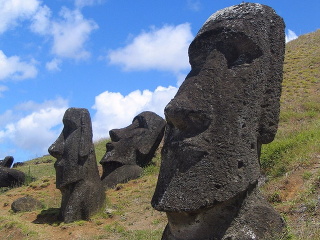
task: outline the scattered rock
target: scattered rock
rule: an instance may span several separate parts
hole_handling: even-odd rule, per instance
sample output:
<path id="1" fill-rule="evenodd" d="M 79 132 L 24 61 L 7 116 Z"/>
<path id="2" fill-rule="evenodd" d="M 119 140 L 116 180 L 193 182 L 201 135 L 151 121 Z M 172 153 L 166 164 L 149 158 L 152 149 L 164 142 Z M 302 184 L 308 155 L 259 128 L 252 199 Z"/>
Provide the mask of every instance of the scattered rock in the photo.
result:
<path id="1" fill-rule="evenodd" d="M 33 211 L 39 209 L 41 209 L 43 206 L 41 202 L 40 201 L 29 196 L 25 196 L 27 197 L 23 197 L 16 200 L 12 203 L 11 208 L 13 211 L 14 212 L 24 212 Z"/>
<path id="2" fill-rule="evenodd" d="M 0 187 L 17 187 L 22 185 L 25 181 L 25 175 L 24 173 L 20 171 L 15 169 L 11 169 L 4 167 L 0 167 Z"/>
<path id="3" fill-rule="evenodd" d="M 25 165 L 25 163 L 23 162 L 17 162 L 13 164 L 12 168 L 17 168 L 17 167 Z"/>

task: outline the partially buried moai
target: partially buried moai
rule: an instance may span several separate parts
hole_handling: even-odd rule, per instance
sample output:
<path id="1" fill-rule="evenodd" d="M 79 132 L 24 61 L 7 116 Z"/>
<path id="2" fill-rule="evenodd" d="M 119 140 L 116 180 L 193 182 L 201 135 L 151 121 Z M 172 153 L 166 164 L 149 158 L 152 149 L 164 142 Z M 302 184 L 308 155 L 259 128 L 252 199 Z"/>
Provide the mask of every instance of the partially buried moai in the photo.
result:
<path id="1" fill-rule="evenodd" d="M 282 218 L 260 194 L 257 187 L 260 171 L 259 161 L 261 145 L 269 143 L 274 139 L 278 125 L 283 63 L 285 42 L 284 23 L 271 7 L 252 3 L 243 3 L 216 12 L 204 24 L 189 47 L 189 55 L 191 70 L 175 96 L 164 109 L 167 122 L 162 153 L 162 161 L 157 185 L 152 201 L 152 206 L 157 210 L 167 212 L 168 223 L 162 237 L 163 240 L 196 240 L 235 239 L 239 240 L 254 239 L 269 239 L 282 233 L 284 226 Z"/>
<path id="2" fill-rule="evenodd" d="M 102 182 L 106 188 L 111 188 L 115 186 L 119 183 L 123 183 L 140 176 L 144 167 L 148 165 L 152 159 L 163 137 L 166 121 L 155 113 L 149 111 L 145 111 L 135 116 L 131 124 L 124 128 L 110 130 L 109 135 L 110 133 L 111 142 L 106 143 L 106 153 L 100 162 L 103 167 Z"/>
<path id="3" fill-rule="evenodd" d="M 87 109 L 79 108 L 70 108 L 66 110 L 63 119 L 64 127 L 58 139 L 50 146 L 48 150 L 51 155 L 57 159 L 54 165 L 56 170 L 56 187 L 61 190 L 62 196 L 60 215 L 60 219 L 67 223 L 79 220 L 88 220 L 91 215 L 95 213 L 104 206 L 105 200 L 105 194 L 104 189 L 100 180 L 92 138 L 92 128 L 90 115 Z"/>

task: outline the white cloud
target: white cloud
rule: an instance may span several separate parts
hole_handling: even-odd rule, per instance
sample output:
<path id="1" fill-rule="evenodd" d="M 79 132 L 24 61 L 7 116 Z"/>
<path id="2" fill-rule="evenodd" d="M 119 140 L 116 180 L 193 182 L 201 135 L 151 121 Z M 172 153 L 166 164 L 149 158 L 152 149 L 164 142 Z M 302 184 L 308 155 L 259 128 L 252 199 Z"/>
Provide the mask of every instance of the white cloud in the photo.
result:
<path id="1" fill-rule="evenodd" d="M 32 18 L 32 22 L 30 27 L 33 32 L 41 34 L 49 34 L 51 24 L 50 20 L 51 16 L 51 11 L 46 5 L 44 6 L 40 6 L 37 11 L 33 16 Z"/>
<path id="2" fill-rule="evenodd" d="M 298 38 L 298 37 L 295 32 L 289 29 L 288 28 L 288 32 L 285 37 L 286 43 L 293 40 Z"/>
<path id="3" fill-rule="evenodd" d="M 38 0 L 0 0 L 0 34 L 6 31 L 7 30 L 11 27 L 16 25 L 18 21 L 18 20 L 22 20 L 30 18 L 36 11 L 40 4 Z"/>
<path id="4" fill-rule="evenodd" d="M 94 139 L 97 140 L 101 138 L 109 137 L 109 130 L 116 128 L 120 128 L 125 127 L 131 123 L 134 117 L 143 111 L 152 111 L 163 117 L 164 115 L 164 108 L 167 104 L 174 96 L 177 91 L 176 87 L 169 86 L 168 88 L 163 87 L 159 87 L 153 92 L 147 90 L 141 91 L 137 90 L 132 92 L 125 96 L 119 93 L 110 92 L 106 91 L 95 97 L 95 103 L 92 108 L 97 111 L 93 117 L 93 127 Z"/>
<path id="5" fill-rule="evenodd" d="M 55 58 L 51 61 L 46 63 L 46 66 L 47 70 L 52 71 L 59 71 L 61 70 L 59 66 L 61 64 L 61 60 L 56 58 Z"/>
<path id="6" fill-rule="evenodd" d="M 62 126 L 62 119 L 68 103 L 63 99 L 60 98 L 39 104 L 32 102 L 24 103 L 15 109 L 34 110 L 23 117 L 15 121 L 7 123 L 3 129 L 0 129 L 0 142 L 12 142 L 16 146 L 32 153 L 35 155 L 42 154 L 46 154 L 48 148 L 55 140 L 60 133 L 61 127 L 57 129 L 57 127 Z M 4 117 L 12 121 L 14 113 L 10 111 L 3 116 L 0 116 L 0 121 Z"/>
<path id="7" fill-rule="evenodd" d="M 143 32 L 137 36 L 125 47 L 109 51 L 108 58 L 111 64 L 120 65 L 125 70 L 147 70 L 152 69 L 168 71 L 176 73 L 189 68 L 188 55 L 188 47 L 193 38 L 189 22 L 175 26 L 171 26 L 167 25 L 159 29 L 153 28 L 148 32 Z"/>
<path id="8" fill-rule="evenodd" d="M 3 85 L 0 85 L 0 98 L 3 97 L 3 92 L 7 91 L 8 89 L 8 87 Z"/>
<path id="9" fill-rule="evenodd" d="M 75 0 L 75 5 L 77 8 L 81 8 L 87 6 L 91 6 L 93 5 L 102 3 L 103 0 Z"/>
<path id="10" fill-rule="evenodd" d="M 98 28 L 98 25 L 93 21 L 85 19 L 79 10 L 72 11 L 66 8 L 63 8 L 60 13 L 62 20 L 58 21 L 52 21 L 52 27 L 53 45 L 52 52 L 58 56 L 63 57 L 78 59 L 85 59 L 91 56 L 89 52 L 85 50 L 84 45 L 89 38 L 90 33 L 94 30 Z"/>
<path id="11" fill-rule="evenodd" d="M 18 56 L 14 56 L 8 57 L 0 50 L 0 80 L 8 79 L 8 78 L 12 79 L 21 80 L 29 78 L 33 78 L 36 77 L 37 73 L 38 73 L 36 68 L 35 65 L 36 64 L 34 60 L 32 60 L 28 62 L 21 61 L 19 57 Z"/>
<path id="12" fill-rule="evenodd" d="M 41 6 L 33 17 L 32 19 L 31 30 L 36 33 L 43 35 L 49 36 L 52 40 L 52 47 L 51 52 L 58 57 L 76 59 L 76 60 L 89 58 L 90 54 L 85 48 L 85 45 L 88 40 L 90 35 L 92 31 L 98 28 L 98 26 L 93 20 L 85 19 L 79 9 L 73 10 L 63 7 L 62 8 L 59 14 L 59 19 L 52 19 L 51 10 L 46 6 Z M 55 67 L 54 66 L 52 61 L 51 67 Z M 50 71 L 50 67 L 48 64 L 47 67 Z"/>

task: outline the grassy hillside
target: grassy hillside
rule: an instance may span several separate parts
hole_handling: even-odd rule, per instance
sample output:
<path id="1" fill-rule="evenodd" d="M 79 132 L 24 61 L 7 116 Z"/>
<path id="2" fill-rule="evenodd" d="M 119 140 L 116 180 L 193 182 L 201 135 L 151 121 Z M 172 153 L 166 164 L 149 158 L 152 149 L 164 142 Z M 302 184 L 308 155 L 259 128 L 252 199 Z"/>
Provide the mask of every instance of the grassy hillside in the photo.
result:
<path id="1" fill-rule="evenodd" d="M 320 47 L 320 31 L 305 35 L 287 44 L 284 71 L 283 92 L 281 102 L 281 114 L 279 130 L 274 142 L 262 147 L 261 164 L 265 183 L 262 184 L 262 191 L 270 202 L 283 216 L 287 222 L 288 228 L 288 239 L 297 239 L 315 240 L 320 239 L 320 119 Z M 0 239 L 88 239 L 156 240 L 160 239 L 166 222 L 165 214 L 157 212 L 149 205 L 155 186 L 160 163 L 160 155 L 158 151 L 151 165 L 145 169 L 142 177 L 125 184 L 120 184 L 114 189 L 106 191 L 107 199 L 106 209 L 95 216 L 89 222 L 81 221 L 69 224 L 58 222 L 55 217 L 60 204 L 61 194 L 55 187 L 55 174 L 52 157 L 47 156 L 29 161 L 26 165 L 19 168 L 29 176 L 27 184 L 21 187 L 12 189 L 1 189 L 0 198 Z M 10 206 L 13 200 L 26 195 L 32 196 L 40 200 L 44 206 L 42 210 L 31 212 L 14 214 L 10 210 Z M 105 151 L 105 144 L 107 140 L 102 140 L 96 144 L 97 162 L 101 159 Z"/>

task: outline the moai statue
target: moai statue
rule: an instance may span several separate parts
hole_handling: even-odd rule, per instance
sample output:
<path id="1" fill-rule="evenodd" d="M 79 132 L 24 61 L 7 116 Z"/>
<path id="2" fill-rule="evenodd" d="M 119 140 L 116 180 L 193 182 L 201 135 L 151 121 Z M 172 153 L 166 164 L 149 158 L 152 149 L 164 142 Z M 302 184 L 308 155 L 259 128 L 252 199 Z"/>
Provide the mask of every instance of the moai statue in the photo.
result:
<path id="1" fill-rule="evenodd" d="M 81 220 L 88 220 L 91 215 L 95 213 L 104 206 L 105 200 L 105 193 L 100 178 L 98 170 L 92 137 L 92 129 L 90 115 L 87 109 L 79 108 L 68 108 L 63 118 L 64 127 L 58 139 L 50 146 L 48 150 L 51 155 L 57 159 L 54 165 L 56 170 L 56 187 L 62 192 L 62 199 L 60 213 L 60 219 L 66 223 Z"/>
<path id="2" fill-rule="evenodd" d="M 2 160 L 0 160 L 0 167 L 12 168 L 11 167 L 14 161 L 14 158 L 11 156 L 7 156 Z"/>
<path id="3" fill-rule="evenodd" d="M 157 210 L 167 212 L 168 223 L 162 237 L 163 240 L 201 240 L 232 239 L 242 240 L 253 239 L 268 239 L 282 233 L 284 225 L 282 218 L 261 195 L 257 188 L 260 171 L 259 161 L 261 145 L 269 143 L 274 139 L 278 125 L 283 63 L 285 42 L 284 23 L 271 7 L 252 3 L 243 3 L 216 12 L 204 24 L 189 47 L 189 55 L 191 70 L 175 96 L 165 108 L 167 124 L 165 132 L 161 166 L 157 185 L 152 201 L 152 206 Z"/>
<path id="4" fill-rule="evenodd" d="M 142 168 L 149 164 L 153 157 L 163 137 L 166 122 L 163 118 L 152 112 L 147 111 L 141 113 L 134 118 L 131 125 L 127 126 L 126 128 L 110 130 L 109 134 L 112 141 L 106 144 L 106 153 L 100 162 L 103 167 L 103 174 L 101 178 L 103 183 L 106 188 L 111 188 L 115 186 L 119 183 L 127 182 L 129 180 L 138 178 L 142 172 Z"/>

